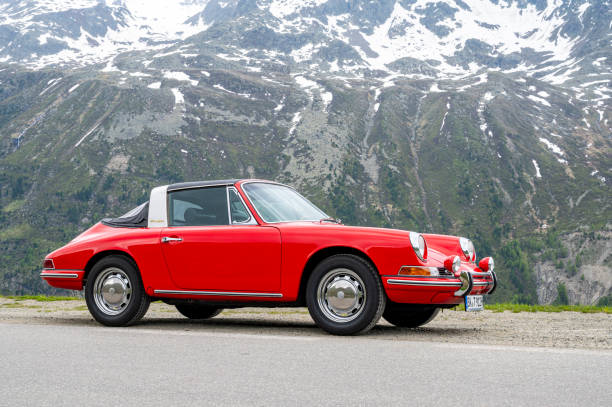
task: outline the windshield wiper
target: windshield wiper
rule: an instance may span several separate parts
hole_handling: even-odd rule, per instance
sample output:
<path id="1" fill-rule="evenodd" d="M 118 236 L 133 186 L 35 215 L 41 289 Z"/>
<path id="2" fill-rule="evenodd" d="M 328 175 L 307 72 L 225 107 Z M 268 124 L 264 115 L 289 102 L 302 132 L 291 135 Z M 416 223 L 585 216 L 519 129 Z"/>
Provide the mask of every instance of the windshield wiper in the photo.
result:
<path id="1" fill-rule="evenodd" d="M 329 217 L 330 218 L 326 218 L 320 219 L 320 222 L 331 222 L 335 223 L 340 224 L 342 223 L 340 219 L 337 219 Z"/>

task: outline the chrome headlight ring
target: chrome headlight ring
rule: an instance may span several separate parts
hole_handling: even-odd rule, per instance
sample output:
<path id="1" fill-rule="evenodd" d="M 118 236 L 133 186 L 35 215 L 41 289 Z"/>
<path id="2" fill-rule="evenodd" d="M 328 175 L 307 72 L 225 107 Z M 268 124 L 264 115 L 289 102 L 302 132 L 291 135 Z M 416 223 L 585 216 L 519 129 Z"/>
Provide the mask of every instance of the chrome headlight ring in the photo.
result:
<path id="1" fill-rule="evenodd" d="M 420 260 L 425 261 L 426 255 L 426 243 L 424 237 L 420 233 L 414 232 L 410 232 L 410 239 L 411 245 L 415 253 L 416 253 Z"/>
<path id="2" fill-rule="evenodd" d="M 475 259 L 475 249 L 473 243 L 469 239 L 462 237 L 459 240 L 460 246 L 463 253 L 469 261 L 474 261 Z"/>

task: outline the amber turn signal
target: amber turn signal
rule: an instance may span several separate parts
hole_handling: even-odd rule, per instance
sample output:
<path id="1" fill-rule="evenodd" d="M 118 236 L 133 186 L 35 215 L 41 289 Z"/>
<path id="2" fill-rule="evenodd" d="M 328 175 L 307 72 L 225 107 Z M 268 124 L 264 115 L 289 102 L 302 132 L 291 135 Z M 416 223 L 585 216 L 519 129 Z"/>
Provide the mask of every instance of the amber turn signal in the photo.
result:
<path id="1" fill-rule="evenodd" d="M 437 268 L 433 267 L 406 266 L 402 266 L 398 273 L 399 275 L 414 276 L 438 276 L 438 272 Z"/>

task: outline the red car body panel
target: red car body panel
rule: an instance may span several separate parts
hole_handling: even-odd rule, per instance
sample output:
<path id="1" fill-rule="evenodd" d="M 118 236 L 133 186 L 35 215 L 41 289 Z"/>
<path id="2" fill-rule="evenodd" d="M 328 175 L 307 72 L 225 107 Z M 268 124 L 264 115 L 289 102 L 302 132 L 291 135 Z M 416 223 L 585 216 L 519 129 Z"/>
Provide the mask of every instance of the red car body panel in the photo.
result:
<path id="1" fill-rule="evenodd" d="M 46 259 L 53 259 L 54 269 L 44 269 L 40 275 L 53 287 L 82 290 L 88 272 L 97 259 L 105 254 L 122 253 L 134 260 L 141 275 L 145 291 L 152 297 L 210 299 L 194 292 L 201 290 L 214 292 L 214 301 L 248 302 L 259 301 L 291 303 L 299 300 L 300 290 L 305 282 L 303 276 L 310 266 L 309 261 L 326 252 L 333 253 L 344 252 L 358 255 L 370 261 L 380 275 L 383 286 L 389 299 L 397 303 L 456 305 L 464 300 L 455 294 L 460 285 L 459 274 L 427 278 L 425 284 L 423 276 L 399 276 L 398 272 L 402 266 L 444 267 L 444 259 L 451 255 L 458 255 L 462 258 L 461 269 L 477 274 L 482 271 L 473 263 L 469 262 L 461 250 L 458 237 L 439 235 L 424 235 L 427 245 L 427 259 L 420 260 L 411 245 L 409 231 L 364 227 L 352 227 L 324 221 L 308 221 L 266 224 L 259 216 L 241 187 L 241 181 L 235 185 L 258 224 L 253 225 L 200 226 L 121 228 L 98 223 L 61 248 L 49 254 Z M 495 285 L 494 276 L 476 276 L 470 294 L 485 294 L 492 291 Z M 183 239 L 179 242 L 160 243 L 163 236 Z"/>
<path id="2" fill-rule="evenodd" d="M 177 227 L 163 228 L 162 236 L 180 237 L 183 241 L 164 244 L 162 248 L 166 266 L 176 288 L 187 289 L 204 289 L 218 291 L 234 291 L 279 292 L 281 277 L 281 236 L 278 229 L 270 226 L 250 225 L 242 226 L 231 225 L 227 226 Z"/>

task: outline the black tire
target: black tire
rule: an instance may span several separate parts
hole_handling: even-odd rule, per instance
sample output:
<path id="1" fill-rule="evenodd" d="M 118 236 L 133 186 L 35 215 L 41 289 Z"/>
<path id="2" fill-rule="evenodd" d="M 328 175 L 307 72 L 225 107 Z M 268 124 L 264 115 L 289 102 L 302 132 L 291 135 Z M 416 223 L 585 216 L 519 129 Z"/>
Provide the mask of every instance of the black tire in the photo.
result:
<path id="1" fill-rule="evenodd" d="M 127 326 L 133 324 L 142 318 L 147 311 L 150 303 L 150 298 L 145 292 L 139 272 L 133 262 L 122 256 L 113 255 L 101 259 L 93 267 L 87 278 L 85 289 L 85 297 L 87 306 L 94 319 L 104 325 L 111 326 Z"/>
<path id="2" fill-rule="evenodd" d="M 383 318 L 390 323 L 398 327 L 415 328 L 427 324 L 436 317 L 440 309 L 432 306 L 419 306 L 391 303 L 389 302 L 383 314 Z"/>
<path id="3" fill-rule="evenodd" d="M 385 308 L 386 298 L 378 272 L 374 268 L 369 262 L 355 255 L 340 254 L 329 257 L 320 262 L 313 271 L 309 278 L 306 290 L 306 301 L 310 315 L 318 326 L 329 333 L 336 335 L 352 335 L 366 332 L 376 325 Z"/>
<path id="4" fill-rule="evenodd" d="M 179 304 L 175 304 L 176 309 L 184 316 L 190 319 L 196 320 L 200 320 L 209 319 L 214 317 L 221 313 L 224 310 L 221 308 L 216 308 L 209 306 L 201 304 L 193 303 L 183 303 Z"/>

